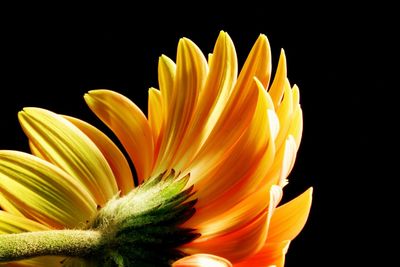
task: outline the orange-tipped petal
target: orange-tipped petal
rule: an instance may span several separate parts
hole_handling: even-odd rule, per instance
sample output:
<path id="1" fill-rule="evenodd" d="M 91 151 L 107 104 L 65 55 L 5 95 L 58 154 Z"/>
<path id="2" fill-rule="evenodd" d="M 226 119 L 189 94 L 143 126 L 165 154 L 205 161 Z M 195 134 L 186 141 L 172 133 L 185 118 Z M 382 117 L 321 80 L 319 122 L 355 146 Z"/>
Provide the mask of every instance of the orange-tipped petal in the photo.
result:
<path id="1" fill-rule="evenodd" d="M 268 235 L 267 242 L 278 243 L 287 240 L 293 240 L 300 232 L 304 226 L 307 220 L 311 206 L 312 198 L 312 187 L 296 198 L 285 204 L 277 208 L 274 213 L 271 220 L 270 227 Z"/>
<path id="2" fill-rule="evenodd" d="M 152 134 L 149 123 L 140 109 L 132 102 L 127 98 L 120 94 L 109 90 L 93 90 L 86 94 L 85 97 L 86 102 L 92 111 L 116 134 L 130 156 L 135 166 L 139 181 L 140 182 L 150 177 L 153 164 L 153 156 L 154 150 Z"/>
<path id="3" fill-rule="evenodd" d="M 95 214 L 96 210 L 96 204 L 88 191 L 77 181 L 65 172 L 57 167 L 48 162 L 29 154 L 15 151 L 0 151 L 0 193 L 4 195 L 25 217 L 30 218 L 54 228 L 72 228 L 81 226 Z"/>
<path id="4" fill-rule="evenodd" d="M 47 110 L 36 108 L 26 108 L 18 114 L 21 125 L 25 133 L 34 146 L 39 152 L 37 156 L 44 155 L 44 158 L 64 170 L 77 180 L 91 192 L 99 205 L 103 205 L 119 191 L 112 171 L 102 153 L 92 140 L 74 125 L 60 115 Z"/>
<path id="5" fill-rule="evenodd" d="M 232 267 L 232 264 L 227 260 L 223 258 L 214 255 L 206 254 L 195 254 L 183 258 L 177 261 L 172 264 L 172 267 Z"/>
<path id="6" fill-rule="evenodd" d="M 260 251 L 246 259 L 238 263 L 234 263 L 234 267 L 264 267 L 269 266 L 284 267 L 285 255 L 289 247 L 290 241 L 284 241 L 279 243 L 267 243 Z"/>
<path id="7" fill-rule="evenodd" d="M 134 187 L 134 182 L 132 174 L 130 169 L 129 164 L 125 157 L 118 147 L 113 143 L 113 141 L 102 132 L 95 127 L 79 119 L 67 116 L 63 116 L 81 130 L 85 134 L 91 139 L 100 150 L 110 166 L 112 170 L 117 183 L 119 189 L 123 195 L 129 193 Z"/>

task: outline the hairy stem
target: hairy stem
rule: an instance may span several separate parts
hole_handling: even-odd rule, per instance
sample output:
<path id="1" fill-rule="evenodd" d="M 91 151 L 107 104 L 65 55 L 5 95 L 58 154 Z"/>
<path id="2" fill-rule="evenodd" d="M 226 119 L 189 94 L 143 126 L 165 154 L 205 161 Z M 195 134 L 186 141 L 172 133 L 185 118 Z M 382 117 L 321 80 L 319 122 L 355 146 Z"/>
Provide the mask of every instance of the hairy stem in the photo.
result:
<path id="1" fill-rule="evenodd" d="M 92 254 L 99 250 L 102 244 L 101 234 L 99 231 L 87 230 L 52 230 L 48 231 L 31 232 L 12 234 L 0 234 L 0 262 L 12 261 L 47 255 L 61 256 L 82 257 Z"/>

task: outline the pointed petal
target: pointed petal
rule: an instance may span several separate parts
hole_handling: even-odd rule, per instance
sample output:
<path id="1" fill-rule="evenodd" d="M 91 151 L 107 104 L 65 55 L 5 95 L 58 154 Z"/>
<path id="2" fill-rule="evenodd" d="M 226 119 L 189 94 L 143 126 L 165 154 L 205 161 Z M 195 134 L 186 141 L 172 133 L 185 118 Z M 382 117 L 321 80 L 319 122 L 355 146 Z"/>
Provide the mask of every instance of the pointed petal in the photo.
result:
<path id="1" fill-rule="evenodd" d="M 48 230 L 51 229 L 44 225 L 32 220 L 26 218 L 21 216 L 14 215 L 4 211 L 0 210 L 0 234 L 5 234 L 22 232 L 31 231 L 37 231 Z"/>
<path id="2" fill-rule="evenodd" d="M 103 133 L 95 127 L 79 119 L 67 116 L 63 116 L 81 130 L 82 132 L 90 138 L 99 149 L 107 161 L 112 170 L 119 189 L 122 193 L 124 195 L 130 192 L 134 187 L 134 182 L 132 174 L 130 169 L 129 164 L 125 157 L 118 147 L 114 143 L 114 142 Z"/>
<path id="3" fill-rule="evenodd" d="M 267 72 L 269 57 L 269 47 L 268 42 L 265 36 L 261 35 L 256 42 L 252 49 L 243 69 L 240 74 L 234 89 L 219 118 L 203 146 L 196 157 L 193 161 L 196 165 L 201 164 L 215 165 L 218 160 L 225 157 L 224 155 L 238 140 L 249 126 L 252 120 L 259 98 L 259 89 L 257 85 L 254 81 L 254 77 L 265 77 Z M 193 182 L 200 180 L 196 175 L 191 176 Z"/>
<path id="4" fill-rule="evenodd" d="M 155 172 L 158 173 L 166 169 L 173 168 L 177 169 L 177 166 L 172 166 L 174 158 L 187 130 L 195 110 L 198 99 L 199 93 L 203 86 L 207 72 L 207 64 L 203 54 L 197 46 L 188 39 L 184 38 L 179 41 L 177 54 L 176 75 L 168 111 L 169 117 L 166 124 L 165 133 L 161 144 Z"/>
<path id="5" fill-rule="evenodd" d="M 272 84 L 268 92 L 269 92 L 274 103 L 275 108 L 277 108 L 281 102 L 284 91 L 284 88 L 287 77 L 286 63 L 286 59 L 285 54 L 283 49 L 282 49 L 274 79 Z"/>
<path id="6" fill-rule="evenodd" d="M 267 242 L 278 243 L 287 240 L 293 240 L 300 232 L 304 226 L 307 220 L 309 213 L 311 205 L 312 199 L 312 188 L 310 188 L 301 195 L 289 202 L 277 208 L 274 213 L 271 220 L 268 236 Z"/>
<path id="7" fill-rule="evenodd" d="M 232 267 L 232 264 L 227 260 L 223 258 L 214 255 L 206 254 L 195 254 L 183 258 L 177 261 L 172 264 L 172 267 Z"/>
<path id="8" fill-rule="evenodd" d="M 225 32 L 220 32 L 210 64 L 210 68 L 203 89 L 201 90 L 197 105 L 190 123 L 187 127 L 188 129 L 183 138 L 174 159 L 172 166 L 178 169 L 184 169 L 189 164 L 191 160 L 213 128 L 229 98 L 231 92 L 236 81 L 237 73 L 237 62 L 235 49 L 232 41 Z"/>
<path id="9" fill-rule="evenodd" d="M 270 266 L 283 267 L 284 265 L 285 255 L 287 252 L 290 242 L 291 241 L 284 241 L 279 243 L 267 243 L 259 252 L 252 256 L 238 263 L 234 263 L 234 267 L 261 267 Z"/>
<path id="10" fill-rule="evenodd" d="M 48 162 L 29 154 L 15 151 L 0 151 L 0 191 L 12 204 L 16 206 L 23 215 L 27 217 L 54 228 L 72 228 L 84 223 L 92 217 L 96 211 L 96 204 L 88 191 L 78 182 L 65 172 Z"/>
<path id="11" fill-rule="evenodd" d="M 153 155 L 154 151 L 152 133 L 148 122 L 145 116 L 139 108 L 127 98 L 122 95 L 112 91 L 106 90 L 93 90 L 86 94 L 85 97 L 86 102 L 92 111 L 115 133 L 130 156 L 135 166 L 139 181 L 140 182 L 150 177 L 151 170 L 153 165 Z"/>
<path id="12" fill-rule="evenodd" d="M 254 77 L 261 81 L 262 85 L 267 88 L 269 83 L 271 72 L 271 53 L 270 46 L 266 35 L 260 34 L 253 47 L 241 71 L 237 81 L 236 88 L 243 88 L 247 85 L 251 84 Z"/>
<path id="13" fill-rule="evenodd" d="M 101 152 L 91 140 L 75 126 L 63 117 L 47 110 L 36 108 L 26 108 L 18 114 L 22 128 L 41 155 L 45 155 L 45 159 L 58 166 L 64 170 L 76 179 L 80 181 L 82 185 L 88 188 L 93 195 L 99 205 L 103 205 L 118 192 L 117 184 L 111 169 Z"/>

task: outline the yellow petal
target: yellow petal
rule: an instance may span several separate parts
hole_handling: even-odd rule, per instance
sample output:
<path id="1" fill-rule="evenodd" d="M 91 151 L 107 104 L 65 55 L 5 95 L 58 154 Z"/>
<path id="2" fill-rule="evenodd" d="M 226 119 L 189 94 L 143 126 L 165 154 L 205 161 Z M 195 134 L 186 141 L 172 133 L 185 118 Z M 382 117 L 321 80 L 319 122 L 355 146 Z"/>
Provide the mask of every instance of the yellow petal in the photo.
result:
<path id="1" fill-rule="evenodd" d="M 27 217 L 54 228 L 72 228 L 83 224 L 93 216 L 96 211 L 96 204 L 88 191 L 78 182 L 65 172 L 48 162 L 29 154 L 15 151 L 0 151 L 0 191 L 12 204 L 16 206 L 23 215 Z"/>
<path id="2" fill-rule="evenodd" d="M 271 266 L 282 267 L 284 266 L 285 256 L 289 247 L 290 241 L 284 241 L 279 243 L 267 243 L 259 252 L 240 262 L 234 264 L 234 267 L 260 267 Z"/>
<path id="3" fill-rule="evenodd" d="M 94 90 L 86 94 L 85 97 L 86 102 L 90 108 L 117 136 L 133 161 L 140 182 L 149 177 L 153 166 L 153 156 L 154 150 L 152 134 L 149 124 L 145 116 L 139 108 L 131 101 L 122 95 L 112 91 L 106 90 Z"/>
<path id="4" fill-rule="evenodd" d="M 268 234 L 267 242 L 278 243 L 287 240 L 293 240 L 297 236 L 304 226 L 307 220 L 309 213 L 311 205 L 312 199 L 312 188 L 310 188 L 301 195 L 289 202 L 277 208 L 274 213 L 272 217 Z"/>
<path id="5" fill-rule="evenodd" d="M 4 211 L 0 210 L 0 234 L 4 234 L 15 233 L 30 231 L 36 231 L 49 230 L 50 228 L 44 225 L 34 221 L 21 216 L 14 215 Z"/>
<path id="6" fill-rule="evenodd" d="M 125 157 L 118 147 L 114 144 L 112 140 L 99 130 L 93 126 L 81 120 L 67 116 L 63 116 L 81 130 L 82 132 L 90 138 L 99 149 L 107 161 L 112 170 L 117 183 L 119 189 L 122 193 L 124 195 L 130 192 L 134 187 L 134 182 L 132 174 L 128 163 Z"/>
<path id="7" fill-rule="evenodd" d="M 1 192 L 0 190 L 0 210 L 2 209 L 10 213 L 10 214 L 19 215 L 21 216 L 22 214 L 15 205 L 5 198 Z"/>
<path id="8" fill-rule="evenodd" d="M 189 39 L 184 38 L 179 41 L 177 54 L 176 75 L 174 82 L 173 90 L 169 104 L 168 119 L 159 152 L 159 156 L 157 160 L 155 172 L 158 173 L 166 169 L 173 168 L 180 170 L 178 166 L 173 166 L 174 162 L 174 158 L 188 129 L 191 120 L 194 113 L 200 91 L 203 86 L 207 72 L 207 63 L 200 49 Z"/>
<path id="9" fill-rule="evenodd" d="M 223 258 L 214 255 L 206 254 L 195 254 L 183 258 L 177 261 L 172 264 L 172 267 L 232 267 L 232 264 L 227 260 Z"/>
<path id="10" fill-rule="evenodd" d="M 163 114 L 162 99 L 160 91 L 154 88 L 150 88 L 149 90 L 148 103 L 148 118 L 153 136 L 154 144 L 158 144 L 158 140 L 160 136 L 161 129 L 163 125 Z"/>
<path id="11" fill-rule="evenodd" d="M 274 79 L 274 80 L 268 92 L 269 92 L 274 103 L 275 108 L 277 109 L 281 101 L 283 96 L 285 83 L 287 78 L 286 61 L 284 50 L 282 48 L 277 69 Z"/>
<path id="12" fill-rule="evenodd" d="M 236 81 L 237 73 L 237 62 L 235 49 L 232 41 L 225 32 L 221 32 L 216 42 L 212 58 L 210 61 L 210 67 L 204 87 L 201 91 L 195 111 L 192 119 L 187 127 L 188 129 L 180 144 L 172 166 L 177 169 L 184 169 L 191 160 L 213 128 L 229 98 L 231 92 Z"/>
<path id="13" fill-rule="evenodd" d="M 80 181 L 82 185 L 88 188 L 99 205 L 103 205 L 119 191 L 112 171 L 106 160 L 99 149 L 86 135 L 70 122 L 61 116 L 52 112 L 43 109 L 35 108 L 26 108 L 19 113 L 19 120 L 24 131 L 40 154 L 45 156 L 45 159 L 60 167 L 76 179 Z"/>

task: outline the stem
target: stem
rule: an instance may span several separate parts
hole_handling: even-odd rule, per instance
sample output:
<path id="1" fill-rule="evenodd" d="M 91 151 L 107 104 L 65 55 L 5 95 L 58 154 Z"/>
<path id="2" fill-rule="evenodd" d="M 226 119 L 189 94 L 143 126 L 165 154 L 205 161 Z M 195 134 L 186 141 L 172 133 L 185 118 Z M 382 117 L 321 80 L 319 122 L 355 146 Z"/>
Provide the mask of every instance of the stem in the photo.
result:
<path id="1" fill-rule="evenodd" d="M 99 250 L 101 246 L 101 234 L 99 231 L 87 230 L 52 230 L 48 231 L 31 232 L 12 234 L 0 234 L 0 262 L 12 261 L 47 255 L 61 256 L 82 257 L 86 255 L 92 254 Z"/>

